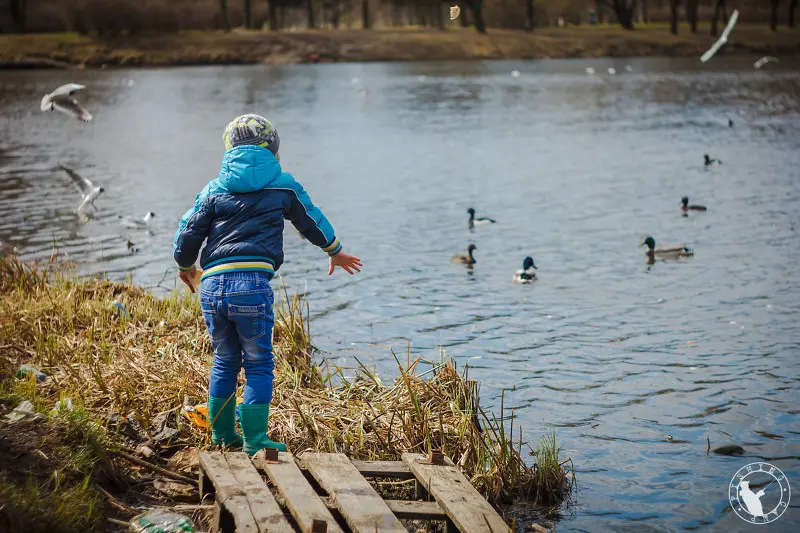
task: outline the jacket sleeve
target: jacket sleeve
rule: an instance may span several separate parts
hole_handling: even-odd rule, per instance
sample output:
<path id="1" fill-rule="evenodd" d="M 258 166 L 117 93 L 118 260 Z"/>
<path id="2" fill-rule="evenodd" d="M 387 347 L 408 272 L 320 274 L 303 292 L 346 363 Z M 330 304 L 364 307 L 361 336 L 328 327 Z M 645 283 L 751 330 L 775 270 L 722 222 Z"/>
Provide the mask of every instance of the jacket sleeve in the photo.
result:
<path id="1" fill-rule="evenodd" d="M 189 271 L 195 265 L 200 249 L 208 234 L 213 216 L 213 200 L 207 197 L 201 201 L 202 193 L 197 198 L 195 206 L 184 214 L 175 237 L 173 251 L 173 256 L 180 271 Z"/>
<path id="2" fill-rule="evenodd" d="M 313 244 L 320 247 L 331 256 L 335 255 L 342 250 L 342 245 L 335 235 L 333 227 L 323 213 L 312 201 L 300 183 L 293 179 L 289 182 L 289 191 L 291 192 L 290 207 L 285 216 L 306 239 Z"/>

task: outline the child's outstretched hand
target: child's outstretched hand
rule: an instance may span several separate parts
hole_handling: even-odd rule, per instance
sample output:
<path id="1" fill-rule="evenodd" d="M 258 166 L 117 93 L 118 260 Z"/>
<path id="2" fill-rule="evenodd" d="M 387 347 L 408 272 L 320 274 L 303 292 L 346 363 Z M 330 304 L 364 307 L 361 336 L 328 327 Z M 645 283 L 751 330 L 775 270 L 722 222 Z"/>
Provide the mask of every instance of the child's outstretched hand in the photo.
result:
<path id="1" fill-rule="evenodd" d="M 185 272 L 179 271 L 179 277 L 189 288 L 192 293 L 196 293 L 195 283 L 197 275 L 197 271 L 196 267 L 192 267 L 192 270 Z"/>
<path id="2" fill-rule="evenodd" d="M 353 276 L 354 272 L 360 272 L 362 265 L 361 261 L 358 257 L 350 255 L 340 251 L 340 252 L 335 255 L 330 257 L 329 271 L 329 275 L 332 275 L 337 266 L 342 268 Z"/>

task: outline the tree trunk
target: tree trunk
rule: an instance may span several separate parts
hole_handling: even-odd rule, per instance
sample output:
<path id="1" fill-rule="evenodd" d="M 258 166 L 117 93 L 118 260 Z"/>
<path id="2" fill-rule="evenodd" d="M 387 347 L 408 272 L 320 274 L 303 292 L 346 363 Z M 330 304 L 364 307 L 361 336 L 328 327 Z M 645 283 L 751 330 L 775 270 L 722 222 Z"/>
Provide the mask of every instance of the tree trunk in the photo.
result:
<path id="1" fill-rule="evenodd" d="M 614 11 L 621 26 L 627 30 L 633 30 L 634 28 L 633 22 L 636 5 L 636 0 L 603 0 L 603 3 L 609 7 Z M 598 19 L 600 16 L 600 1 L 598 1 L 597 5 Z"/>
<path id="2" fill-rule="evenodd" d="M 277 13 L 277 0 L 268 0 L 268 11 L 269 27 L 271 31 L 276 31 L 279 29 Z"/>
<path id="3" fill-rule="evenodd" d="M 770 30 L 774 32 L 777 31 L 777 15 L 778 17 L 777 11 L 779 0 L 772 0 L 771 3 Z"/>
<path id="4" fill-rule="evenodd" d="M 483 0 L 469 0 L 468 6 L 472 13 L 475 27 L 478 32 L 484 34 L 487 32 L 485 22 L 483 16 Z"/>
<path id="5" fill-rule="evenodd" d="M 679 0 L 670 0 L 670 33 L 674 35 L 678 35 L 678 12 Z"/>
<path id="6" fill-rule="evenodd" d="M 526 30 L 529 32 L 533 31 L 534 27 L 534 21 L 535 13 L 534 4 L 534 0 L 526 0 Z"/>
<path id="7" fill-rule="evenodd" d="M 252 13 L 251 0 L 243 0 L 243 6 L 244 24 L 245 28 L 249 29 L 252 28 Z"/>
<path id="8" fill-rule="evenodd" d="M 795 9 L 798 4 L 798 0 L 791 0 L 789 5 L 788 24 L 787 22 L 789 28 L 795 28 Z"/>
<path id="9" fill-rule="evenodd" d="M 463 6 L 459 4 L 459 7 L 461 7 L 461 12 L 459 16 L 460 23 L 462 28 L 466 28 L 469 27 L 468 12 L 467 10 L 462 7 Z"/>
<path id="10" fill-rule="evenodd" d="M 339 5 L 338 0 L 333 0 L 331 3 L 331 23 L 334 29 L 338 29 L 340 20 Z"/>
<path id="11" fill-rule="evenodd" d="M 445 30 L 445 21 L 442 10 L 442 4 L 438 1 L 433 1 L 433 9 L 435 10 L 434 14 L 438 28 L 443 31 Z"/>
<path id="12" fill-rule="evenodd" d="M 309 29 L 315 29 L 314 7 L 313 0 L 307 0 L 307 25 Z"/>
<path id="13" fill-rule="evenodd" d="M 723 21 L 727 20 L 725 4 L 724 0 L 717 0 L 715 6 L 714 14 L 712 19 L 711 30 L 711 35 L 716 37 L 718 34 L 718 22 L 721 12 L 723 19 Z"/>
<path id="14" fill-rule="evenodd" d="M 650 22 L 648 8 L 648 0 L 639 0 L 642 7 L 642 9 L 643 19 L 644 23 L 649 24 Z"/>
<path id="15" fill-rule="evenodd" d="M 692 33 L 697 33 L 698 7 L 698 0 L 687 0 L 686 7 L 686 14 L 690 27 Z"/>
<path id="16" fill-rule="evenodd" d="M 220 16 L 223 30 L 227 32 L 230 31 L 230 26 L 228 16 L 227 4 L 227 0 L 219 0 Z"/>
<path id="17" fill-rule="evenodd" d="M 369 0 L 362 0 L 362 25 L 363 29 L 370 29 L 370 19 Z"/>
<path id="18" fill-rule="evenodd" d="M 27 11 L 26 0 L 10 0 L 10 15 L 13 27 L 15 32 L 22 33 L 26 32 L 26 13 Z"/>

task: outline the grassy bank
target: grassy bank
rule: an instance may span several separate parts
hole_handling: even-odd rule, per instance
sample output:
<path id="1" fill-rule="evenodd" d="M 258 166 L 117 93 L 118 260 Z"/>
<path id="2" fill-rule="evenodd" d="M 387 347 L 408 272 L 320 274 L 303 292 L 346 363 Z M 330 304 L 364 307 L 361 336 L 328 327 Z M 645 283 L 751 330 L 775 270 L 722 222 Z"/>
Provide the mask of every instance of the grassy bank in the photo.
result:
<path id="1" fill-rule="evenodd" d="M 670 35 L 667 26 L 653 24 L 630 32 L 615 26 L 591 26 L 538 29 L 532 33 L 494 29 L 482 36 L 471 29 L 455 29 L 444 31 L 425 29 L 387 30 L 295 31 L 267 32 L 238 30 L 230 33 L 214 32 L 190 32 L 150 35 L 126 35 L 110 38 L 73 34 L 0 35 L 0 66 L 11 67 L 127 66 L 148 65 L 156 66 L 218 64 L 278 64 L 314 62 L 485 59 L 568 58 L 576 57 L 700 56 L 714 40 L 703 25 L 696 34 L 690 34 L 688 27 L 682 27 L 678 36 Z M 720 54 L 768 54 L 782 56 L 800 53 L 800 32 L 781 29 L 773 34 L 764 25 L 750 26 L 742 24 L 737 26 Z"/>
<path id="2" fill-rule="evenodd" d="M 36 501 L 40 510 L 62 493 L 83 498 L 92 511 L 81 514 L 92 519 L 107 517 L 110 509 L 119 518 L 130 519 L 135 506 L 170 503 L 151 490 L 154 480 L 133 469 L 119 452 L 141 455 L 146 446 L 148 461 L 168 467 L 189 450 L 208 448 L 209 434 L 179 415 L 185 400 L 205 401 L 211 349 L 197 301 L 186 293 L 175 292 L 163 300 L 133 286 L 100 280 L 77 280 L 57 272 L 31 268 L 8 256 L 0 258 L 0 409 L 8 411 L 26 398 L 47 418 L 37 422 L 0 423 L 0 470 L 6 471 L 13 458 L 31 457 L 28 473 L 0 479 L 0 526 L 29 512 L 21 502 Z M 427 452 L 439 448 L 452 458 L 485 496 L 494 503 L 522 500 L 553 505 L 568 495 L 571 483 L 559 459 L 554 434 L 531 448 L 524 444 L 521 428 L 508 426 L 500 416 L 487 415 L 478 404 L 478 384 L 441 355 L 431 364 L 404 354 L 397 361 L 398 379 L 386 382 L 365 366 L 349 369 L 314 365 L 304 300 L 284 294 L 284 302 L 276 311 L 275 339 L 276 377 L 269 436 L 285 443 L 295 455 L 307 450 L 342 452 L 359 459 L 397 459 L 405 451 Z M 14 374 L 21 363 L 34 365 L 49 377 L 38 383 L 33 375 L 21 379 Z M 53 416 L 47 413 L 68 397 L 74 408 Z M 196 467 L 192 464 L 184 475 L 196 480 Z M 92 531 L 97 522 L 81 523 L 81 530 Z M 524 462 L 527 454 L 535 455 L 533 467 Z M 21 441 L 11 437 L 25 432 L 31 433 Z M 52 471 L 65 471 L 54 482 Z"/>

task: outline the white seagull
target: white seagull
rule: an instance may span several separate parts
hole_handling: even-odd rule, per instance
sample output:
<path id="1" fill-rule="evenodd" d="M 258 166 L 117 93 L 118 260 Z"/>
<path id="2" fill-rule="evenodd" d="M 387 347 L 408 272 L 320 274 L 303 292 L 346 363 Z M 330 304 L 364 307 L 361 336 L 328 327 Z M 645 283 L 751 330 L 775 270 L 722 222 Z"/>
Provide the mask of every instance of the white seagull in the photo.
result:
<path id="1" fill-rule="evenodd" d="M 130 229 L 148 229 L 150 225 L 150 222 L 155 215 L 151 210 L 141 219 L 136 219 L 129 217 L 118 216 L 120 220 L 120 224 Z"/>
<path id="2" fill-rule="evenodd" d="M 595 69 L 592 67 L 586 67 L 585 70 L 587 74 L 592 75 L 595 73 Z"/>
<path id="3" fill-rule="evenodd" d="M 704 63 L 711 59 L 714 55 L 727 41 L 728 36 L 738 19 L 739 13 L 735 8 L 729 19 L 728 23 L 719 39 L 702 55 L 700 60 Z"/>
<path id="4" fill-rule="evenodd" d="M 759 69 L 765 65 L 766 64 L 772 62 L 779 62 L 778 58 L 771 56 L 766 56 L 761 58 L 754 63 L 754 67 L 755 69 Z"/>
<path id="5" fill-rule="evenodd" d="M 512 70 L 511 72 L 511 76 L 516 78 L 520 76 L 520 71 L 516 70 Z"/>
<path id="6" fill-rule="evenodd" d="M 616 69 L 612 67 L 609 67 L 607 70 L 610 75 L 615 75 L 616 73 Z"/>
<path id="7" fill-rule="evenodd" d="M 87 214 L 87 209 L 90 205 L 94 209 L 94 202 L 105 189 L 102 187 L 97 187 L 90 181 L 65 165 L 59 163 L 59 168 L 63 170 L 68 174 L 79 191 L 82 195 L 82 200 L 78 207 L 78 213 Z"/>
<path id="8" fill-rule="evenodd" d="M 85 122 L 92 121 L 92 116 L 72 95 L 81 90 L 85 89 L 85 86 L 73 83 L 69 83 L 61 86 L 51 93 L 44 96 L 41 102 L 41 112 L 56 110 Z"/>

